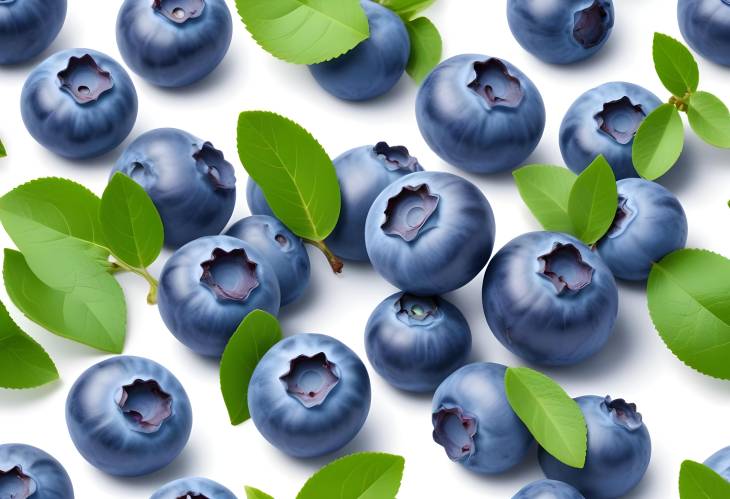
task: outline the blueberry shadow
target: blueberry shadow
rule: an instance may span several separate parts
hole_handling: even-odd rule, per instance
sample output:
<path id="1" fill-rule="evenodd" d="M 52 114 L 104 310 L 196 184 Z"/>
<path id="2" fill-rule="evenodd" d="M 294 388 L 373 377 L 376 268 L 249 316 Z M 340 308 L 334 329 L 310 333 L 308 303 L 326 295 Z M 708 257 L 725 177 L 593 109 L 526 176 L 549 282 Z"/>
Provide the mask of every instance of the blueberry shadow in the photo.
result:
<path id="1" fill-rule="evenodd" d="M 188 444 L 181 454 L 171 463 L 163 469 L 147 475 L 136 477 L 121 477 L 110 475 L 106 475 L 113 481 L 123 486 L 127 489 L 141 492 L 142 491 L 156 490 L 160 486 L 176 479 L 188 476 L 196 476 L 199 474 L 200 462 L 196 457 L 197 450 L 194 445 Z"/>
<path id="2" fill-rule="evenodd" d="M 189 85 L 182 87 L 163 87 L 154 85 L 143 79 L 146 86 L 169 96 L 182 96 L 189 97 L 204 94 L 209 94 L 214 92 L 222 87 L 226 81 L 233 80 L 236 74 L 237 66 L 231 54 L 227 54 L 218 66 L 201 80 Z"/>
<path id="3" fill-rule="evenodd" d="M 525 484 L 532 482 L 536 478 L 535 474 L 541 472 L 537 460 L 537 444 L 533 442 L 527 452 L 523 460 L 516 466 L 504 472 L 497 474 L 482 474 L 472 471 L 457 463 L 451 463 L 452 466 L 458 466 L 460 473 L 472 480 L 476 480 L 480 482 L 491 483 L 515 485 L 515 493 Z"/>
<path id="4" fill-rule="evenodd" d="M 60 379 L 53 382 L 33 389 L 16 390 L 10 389 L 0 389 L 0 407 L 5 405 L 10 406 L 24 406 L 39 403 L 52 396 L 51 395 L 64 389 L 64 384 Z"/>

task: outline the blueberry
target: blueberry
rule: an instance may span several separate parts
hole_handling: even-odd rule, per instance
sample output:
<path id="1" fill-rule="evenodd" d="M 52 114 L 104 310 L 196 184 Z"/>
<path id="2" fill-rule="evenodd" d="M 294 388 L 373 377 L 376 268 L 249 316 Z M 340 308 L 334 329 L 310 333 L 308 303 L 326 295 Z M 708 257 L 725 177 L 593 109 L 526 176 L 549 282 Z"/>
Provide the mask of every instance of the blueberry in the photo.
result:
<path id="1" fill-rule="evenodd" d="M 405 293 L 395 293 L 381 302 L 370 316 L 365 332 L 365 344 L 368 358 L 376 371 L 395 387 L 412 392 L 432 392 L 451 373 L 465 364 L 471 349 L 472 338 L 469 326 L 463 315 L 454 305 L 440 297 L 419 297 Z"/>
<path id="2" fill-rule="evenodd" d="M 702 56 L 718 64 L 730 66 L 730 0 L 679 0 L 677 10 L 680 30 L 684 38 L 691 47 Z"/>
<path id="3" fill-rule="evenodd" d="M 503 472 L 517 465 L 523 460 L 533 441 L 531 434 L 512 409 L 507 399 L 504 386 L 505 366 L 492 363 L 474 363 L 461 368 L 444 380 L 435 392 L 432 405 L 433 438 L 438 444 L 443 446 L 450 459 L 475 472 L 486 474 L 495 474 Z"/>
<path id="4" fill-rule="evenodd" d="M 563 158 L 567 166 L 576 173 L 582 172 L 597 156 L 602 154 L 612 167 L 616 178 L 620 179 L 639 176 L 633 167 L 632 154 L 633 138 L 645 117 L 661 104 L 659 98 L 649 91 L 635 84 L 623 82 L 612 82 L 603 84 L 584 93 L 571 105 L 562 122 L 560 130 L 560 146 Z"/>
<path id="5" fill-rule="evenodd" d="M 405 70 L 410 56 L 410 39 L 404 24 L 399 16 L 387 8 L 369 0 L 361 0 L 360 3 L 367 16 L 370 30 L 370 36 L 350 51 L 332 60 L 309 66 L 310 71 L 321 87 L 334 96 L 347 101 L 362 101 L 372 99 L 388 92 L 399 81 Z"/>
<path id="6" fill-rule="evenodd" d="M 540 141 L 545 125 L 545 109 L 541 95 L 532 82 L 518 69 L 505 60 L 483 55 L 466 54 L 450 58 L 436 67 L 423 83 L 418 93 L 416 104 L 416 116 L 419 128 L 428 145 L 446 162 L 468 171 L 478 173 L 492 173 L 510 169 L 522 163 L 532 152 Z"/>
<path id="7" fill-rule="evenodd" d="M 457 289 L 472 280 L 482 269 L 491 255 L 495 233 L 495 222 L 489 202 L 476 186 L 463 178 L 445 172 L 417 172 L 409 175 L 389 185 L 375 200 L 368 215 L 365 232 L 368 254 L 375 269 L 386 279 L 401 290 L 420 295 L 438 295 Z"/>
<path id="8" fill-rule="evenodd" d="M 596 54 L 604 45 L 610 36 L 614 23 L 614 9 L 612 0 L 568 0 L 558 1 L 528 0 L 509 0 L 507 10 L 508 21 L 512 33 L 523 48 L 545 62 L 556 64 L 568 64 L 586 59 Z"/>
<path id="9" fill-rule="evenodd" d="M 248 404 L 252 420 L 259 431 L 272 445 L 289 455 L 302 458 L 322 456 L 340 449 L 352 440 L 360 430 L 368 415 L 371 400 L 370 381 L 365 366 L 355 353 L 338 340 L 328 336 L 317 334 L 297 334 L 280 341 L 266 353 L 257 366 L 250 381 L 248 395 Z"/>
<path id="10" fill-rule="evenodd" d="M 512 499 L 585 499 L 583 495 L 578 492 L 575 488 L 563 482 L 543 479 L 530 483 L 519 491 Z"/>
<path id="11" fill-rule="evenodd" d="M 225 234 L 242 240 L 259 252 L 271 265 L 276 273 L 281 293 L 281 306 L 286 305 L 298 299 L 304 292 L 309 282 L 310 274 L 310 261 L 302 240 L 289 231 L 278 219 L 265 215 L 254 215 L 243 219 L 235 223 Z"/>
<path id="12" fill-rule="evenodd" d="M 64 23 L 67 10 L 67 0 L 0 0 L 0 65 L 16 64 L 28 61 L 49 47 L 60 31 Z"/>
<path id="13" fill-rule="evenodd" d="M 228 222 L 234 209 L 236 197 L 234 168 L 210 142 L 204 141 L 184 131 L 171 128 L 163 128 L 150 131 L 138 137 L 125 150 L 111 172 L 121 172 L 130 177 L 143 187 L 153 201 L 162 219 L 165 231 L 165 242 L 168 246 L 177 247 L 203 236 L 219 234 Z"/>
<path id="14" fill-rule="evenodd" d="M 117 45 L 126 64 L 136 73 L 152 84 L 164 87 L 181 87 L 197 82 L 213 71 L 223 59 L 227 52 L 232 38 L 232 22 L 229 10 L 224 0 L 124 0 L 117 17 L 116 30 Z"/>
<path id="15" fill-rule="evenodd" d="M 199 477 L 188 477 L 175 480 L 166 484 L 155 492 L 149 499 L 237 499 L 235 495 L 227 488 L 220 484 L 210 479 Z"/>
<path id="16" fill-rule="evenodd" d="M 641 414 L 636 411 L 636 406 L 621 399 L 612 400 L 610 397 L 584 396 L 575 399 L 582 411 L 586 420 L 588 444 L 585 466 L 581 469 L 570 467 L 560 462 L 541 448 L 539 452 L 539 462 L 547 478 L 563 481 L 575 487 L 586 497 L 592 499 L 614 499 L 625 495 L 637 485 L 645 474 L 651 455 L 651 443 L 648 431 L 642 420 Z"/>
<path id="17" fill-rule="evenodd" d="M 485 274 L 482 293 L 484 311 L 489 325 L 496 338 L 510 351 L 530 362 L 550 366 L 570 365 L 580 362 L 600 350 L 611 335 L 618 310 L 618 291 L 613 275 L 601 258 L 581 242 L 569 235 L 549 232 L 532 232 L 517 237 L 504 246 L 492 259 Z"/>
<path id="18" fill-rule="evenodd" d="M 177 378 L 164 367 L 146 358 L 127 356 L 116 356 L 103 361 L 87 369 L 72 386 L 66 402 L 66 420 L 71 439 L 80 453 L 90 464 L 107 473 L 119 476 L 138 476 L 148 474 L 165 467 L 179 455 L 187 443 L 192 428 L 192 411 L 187 394 Z"/>
<path id="19" fill-rule="evenodd" d="M 730 446 L 720 450 L 708 458 L 704 464 L 712 469 L 728 481 L 730 481 Z"/>
<path id="20" fill-rule="evenodd" d="M 74 493 L 71 481 L 65 469 L 56 459 L 42 450 L 26 444 L 2 444 L 0 448 L 0 499 L 74 499 Z"/>
<path id="21" fill-rule="evenodd" d="M 21 114 L 26 127 L 35 140 L 48 149 L 59 155 L 74 159 L 83 159 L 98 156 L 113 149 L 125 139 L 134 126 L 137 114 L 137 97 L 134 85 L 124 69 L 115 61 L 107 55 L 89 49 L 70 49 L 52 55 L 35 68 L 27 78 L 21 94 Z"/>
<path id="22" fill-rule="evenodd" d="M 238 239 L 227 236 L 209 236 L 192 241 L 176 251 L 166 263 L 161 273 L 158 300 L 160 314 L 167 327 L 177 339 L 196 352 L 202 355 L 218 357 L 222 354 L 228 341 L 246 315 L 257 308 L 276 315 L 280 306 L 280 290 L 277 277 L 273 267 L 253 246 Z"/>
<path id="23" fill-rule="evenodd" d="M 683 208 L 677 198 L 668 190 L 659 184 L 644 179 L 623 179 L 617 183 L 619 202 L 615 219 L 608 233 L 598 243 L 598 253 L 617 278 L 629 280 L 646 280 L 653 264 L 668 254 L 684 247 L 686 243 L 688 230 L 687 221 Z"/>

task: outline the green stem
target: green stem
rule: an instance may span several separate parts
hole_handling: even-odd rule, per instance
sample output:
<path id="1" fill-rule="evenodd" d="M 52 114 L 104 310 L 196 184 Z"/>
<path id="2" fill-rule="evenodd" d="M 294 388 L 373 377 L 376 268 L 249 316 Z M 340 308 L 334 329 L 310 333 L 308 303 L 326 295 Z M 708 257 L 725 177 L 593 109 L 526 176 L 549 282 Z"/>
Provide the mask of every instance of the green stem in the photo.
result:
<path id="1" fill-rule="evenodd" d="M 343 262 L 331 251 L 323 241 L 315 241 L 307 239 L 304 239 L 305 242 L 319 249 L 326 257 L 334 273 L 338 274 L 341 273 L 344 266 Z"/>
<path id="2" fill-rule="evenodd" d="M 674 106 L 681 112 L 686 112 L 688 108 L 688 103 L 692 92 L 687 92 L 683 97 L 671 96 L 668 103 Z"/>
<path id="3" fill-rule="evenodd" d="M 160 283 L 148 272 L 146 268 L 138 268 L 130 266 L 121 261 L 117 261 L 112 264 L 113 273 L 123 270 L 129 271 L 142 277 L 148 282 L 150 289 L 147 298 L 148 304 L 153 305 L 157 303 L 157 291 Z"/>

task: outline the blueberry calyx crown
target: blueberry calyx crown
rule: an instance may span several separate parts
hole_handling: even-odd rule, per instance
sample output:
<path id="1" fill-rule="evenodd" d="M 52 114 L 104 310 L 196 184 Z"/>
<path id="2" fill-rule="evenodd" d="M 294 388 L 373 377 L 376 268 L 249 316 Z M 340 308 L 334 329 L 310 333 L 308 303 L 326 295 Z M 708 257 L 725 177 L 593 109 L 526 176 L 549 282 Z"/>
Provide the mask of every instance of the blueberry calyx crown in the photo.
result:
<path id="1" fill-rule="evenodd" d="M 402 293 L 400 297 L 395 303 L 395 309 L 398 319 L 407 324 L 413 323 L 424 324 L 432 322 L 435 318 L 439 311 L 438 303 L 435 297 L 424 297 L 412 295 L 408 293 Z"/>
<path id="2" fill-rule="evenodd" d="M 78 104 L 85 104 L 96 101 L 106 92 L 112 89 L 114 85 L 110 72 L 104 71 L 90 54 L 86 54 L 80 57 L 71 56 L 66 68 L 57 74 L 62 89 L 69 93 Z"/>
<path id="3" fill-rule="evenodd" d="M 118 397 L 117 404 L 134 430 L 144 433 L 152 433 L 158 431 L 162 425 L 172 414 L 172 406 L 173 400 L 171 395 L 162 390 L 158 382 L 152 379 L 148 380 L 135 379 L 132 383 L 121 387 Z"/>
<path id="4" fill-rule="evenodd" d="M 624 231 L 634 217 L 634 211 L 628 207 L 628 200 L 626 197 L 619 195 L 616 213 L 610 227 L 605 236 L 609 238 L 618 236 Z"/>
<path id="5" fill-rule="evenodd" d="M 386 168 L 391 171 L 406 171 L 412 173 L 423 170 L 415 157 L 411 156 L 408 150 L 405 146 L 389 146 L 387 142 L 381 141 L 376 144 L 373 148 L 373 152 L 384 161 Z"/>
<path id="6" fill-rule="evenodd" d="M 336 387 L 340 380 L 339 371 L 336 364 L 328 360 L 325 353 L 321 352 L 312 356 L 300 355 L 290 361 L 289 371 L 278 378 L 282 381 L 288 394 L 296 399 L 307 409 L 322 405 L 331 391 Z"/>
<path id="7" fill-rule="evenodd" d="M 500 106 L 513 108 L 519 106 L 524 96 L 524 91 L 519 79 L 512 75 L 503 61 L 496 58 L 490 58 L 485 61 L 480 61 L 474 62 L 473 67 L 476 74 L 475 79 L 467 86 L 483 98 L 490 107 Z"/>
<path id="8" fill-rule="evenodd" d="M 380 228 L 388 235 L 400 236 L 404 240 L 408 242 L 416 239 L 438 207 L 439 196 L 431 193 L 428 184 L 423 184 L 416 186 L 404 186 L 399 193 L 389 199 L 385 211 L 385 221 Z"/>
<path id="9" fill-rule="evenodd" d="M 600 44 L 605 38 L 607 33 L 610 20 L 610 13 L 600 4 L 599 0 L 595 0 L 592 5 L 575 13 L 574 18 L 573 37 L 577 43 L 587 50 Z"/>
<path id="10" fill-rule="evenodd" d="M 606 396 L 602 404 L 609 413 L 613 422 L 624 427 L 630 431 L 634 431 L 638 429 L 643 425 L 642 416 L 637 410 L 636 404 L 632 403 L 628 403 L 623 399 L 619 398 L 619 399 L 612 400 L 610 396 Z"/>
<path id="11" fill-rule="evenodd" d="M 16 465 L 8 470 L 0 470 L 0 498 L 27 499 L 36 493 L 37 486 L 35 481 L 29 476 L 24 473 L 20 465 Z"/>
<path id="12" fill-rule="evenodd" d="M 542 266 L 539 274 L 551 282 L 554 286 L 558 294 L 577 292 L 591 284 L 594 270 L 591 266 L 584 262 L 580 252 L 572 243 L 564 244 L 556 242 L 549 253 L 539 256 L 538 259 Z"/>
<path id="13" fill-rule="evenodd" d="M 249 259 L 245 250 L 241 248 L 226 251 L 220 248 L 215 248 L 212 252 L 210 259 L 200 264 L 203 270 L 200 282 L 208 286 L 219 299 L 243 302 L 247 300 L 253 290 L 260 285 L 256 274 L 257 264 Z"/>
<path id="14" fill-rule="evenodd" d="M 177 24 L 181 24 L 191 19 L 199 17 L 202 13 L 205 7 L 205 0 L 154 0 L 152 6 L 155 11 L 163 15 L 171 21 Z"/>
<path id="15" fill-rule="evenodd" d="M 196 492 L 190 491 L 189 491 L 178 497 L 175 499 L 209 499 L 207 495 Z"/>
<path id="16" fill-rule="evenodd" d="M 627 95 L 620 99 L 604 103 L 602 110 L 594 116 L 599 130 L 606 134 L 619 144 L 624 145 L 629 144 L 633 139 L 641 124 L 646 116 L 642 106 L 633 104 Z"/>
<path id="17" fill-rule="evenodd" d="M 226 161 L 222 152 L 214 147 L 210 142 L 205 142 L 201 148 L 193 154 L 198 170 L 204 175 L 206 175 L 215 189 L 224 190 L 234 190 L 236 180 L 233 166 L 227 161 Z"/>
<path id="18" fill-rule="evenodd" d="M 442 407 L 436 412 L 432 414 L 433 434 L 433 440 L 444 448 L 449 458 L 453 461 L 460 461 L 471 455 L 476 451 L 474 439 L 478 429 L 477 418 L 466 413 L 459 407 L 454 407 Z"/>

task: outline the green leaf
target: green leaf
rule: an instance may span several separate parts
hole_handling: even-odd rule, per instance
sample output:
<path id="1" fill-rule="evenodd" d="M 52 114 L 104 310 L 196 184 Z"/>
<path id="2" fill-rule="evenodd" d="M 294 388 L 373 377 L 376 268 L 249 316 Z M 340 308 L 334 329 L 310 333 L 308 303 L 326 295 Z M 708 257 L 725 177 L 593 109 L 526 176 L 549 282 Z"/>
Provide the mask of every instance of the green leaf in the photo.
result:
<path id="1" fill-rule="evenodd" d="M 248 387 L 250 379 L 256 366 L 265 353 L 282 338 L 281 328 L 275 317 L 261 310 L 254 310 L 245 317 L 227 344 L 222 357 L 220 367 L 220 383 L 223 396 L 232 425 L 237 425 L 250 418 L 247 402 Z"/>
<path id="2" fill-rule="evenodd" d="M 588 245 L 594 244 L 608 231 L 616 215 L 618 196 L 615 176 L 611 167 L 602 155 L 596 158 L 578 177 L 571 190 L 569 201 L 569 213 L 576 236 Z"/>
<path id="3" fill-rule="evenodd" d="M 297 499 L 394 499 L 399 489 L 404 469 L 405 461 L 403 457 L 395 455 L 380 453 L 363 452 L 343 457 L 327 465 L 312 476 L 297 495 Z"/>
<path id="4" fill-rule="evenodd" d="M 408 74 L 418 83 L 422 82 L 435 66 L 440 62 L 442 54 L 442 40 L 437 28 L 430 20 L 424 17 L 420 17 L 406 23 L 406 27 L 408 31 L 411 43 L 411 49 L 407 69 Z"/>
<path id="5" fill-rule="evenodd" d="M 155 261 L 159 255 L 163 245 L 164 235 L 163 225 L 159 214 L 152 201 L 142 187 L 125 175 L 118 172 L 113 177 L 106 188 L 102 197 L 99 215 L 106 241 L 114 256 L 123 262 L 135 268 L 145 268 Z"/>
<path id="6" fill-rule="evenodd" d="M 406 21 L 410 21 L 418 14 L 435 3 L 435 0 L 379 0 L 379 3 L 395 12 Z"/>
<path id="7" fill-rule="evenodd" d="M 687 113 L 690 125 L 700 138 L 711 145 L 722 148 L 730 148 L 730 112 L 725 104 L 717 97 L 707 92 L 700 91 L 695 93 L 690 96 Z"/>
<path id="8" fill-rule="evenodd" d="M 730 497 L 730 482 L 726 481 L 723 477 L 710 468 L 702 464 L 690 460 L 686 460 L 681 464 L 679 483 L 680 499 L 726 499 Z"/>
<path id="9" fill-rule="evenodd" d="M 655 33 L 653 44 L 653 58 L 657 74 L 665 87 L 674 95 L 681 98 L 686 94 L 696 91 L 699 83 L 699 72 L 697 62 L 685 45 L 671 37 L 660 33 Z"/>
<path id="10" fill-rule="evenodd" d="M 573 228 L 569 213 L 569 200 L 571 190 L 577 178 L 575 174 L 566 168 L 562 167 L 546 165 L 529 165 L 514 171 L 513 175 L 522 199 L 545 230 L 572 233 Z"/>
<path id="11" fill-rule="evenodd" d="M 126 307 L 122 290 L 116 280 L 105 271 L 99 269 L 97 277 L 80 282 L 68 292 L 59 291 L 48 286 L 36 277 L 28 266 L 22 254 L 13 250 L 5 249 L 3 276 L 7 292 L 14 304 L 31 320 L 59 336 L 79 342 L 100 350 L 115 353 L 121 353 L 124 345 L 126 322 Z"/>
<path id="12" fill-rule="evenodd" d="M 684 249 L 672 253 L 653 265 L 647 284 L 647 295 L 649 311 L 653 322 L 660 335 L 671 351 L 685 364 L 707 375 L 730 380 L 730 292 L 730 260 L 720 255 L 705 250 L 693 249 Z"/>
<path id="13" fill-rule="evenodd" d="M 350 50 L 370 36 L 367 17 L 358 0 L 236 0 L 237 9 L 249 32 L 261 47 L 276 57 L 295 64 L 313 64 L 332 59 Z"/>
<path id="14" fill-rule="evenodd" d="M 247 499 L 275 499 L 271 496 L 258 489 L 246 485 L 245 490 Z"/>
<path id="15" fill-rule="evenodd" d="M 7 156 L 7 152 L 1 140 L 0 142 L 0 158 L 6 157 Z"/>
<path id="16" fill-rule="evenodd" d="M 644 179 L 653 180 L 665 174 L 676 162 L 681 154 L 684 143 L 684 127 L 679 112 L 676 107 L 670 104 L 663 104 L 657 108 L 644 119 L 635 136 L 632 148 L 632 160 L 637 171 Z"/>
<path id="17" fill-rule="evenodd" d="M 302 127 L 290 120 L 274 113 L 261 111 L 249 111 L 240 114 L 237 133 L 239 157 L 247 172 L 261 188 L 274 214 L 293 232 L 302 238 L 314 241 L 323 241 L 335 227 L 340 214 L 340 190 L 333 163 L 320 144 Z"/>
<path id="18" fill-rule="evenodd" d="M 584 417 L 578 405 L 555 381 L 541 373 L 528 368 L 508 368 L 505 377 L 505 386 L 508 400 L 512 408 L 543 448 L 557 459 L 571 467 L 580 468 L 584 467 L 587 448 L 587 429 Z"/>
<path id="19" fill-rule="evenodd" d="M 34 388 L 56 380 L 59 376 L 55 365 L 52 360 L 41 346 L 19 328 L 12 319 L 4 305 L 0 301 L 0 387 L 15 389 Z"/>

